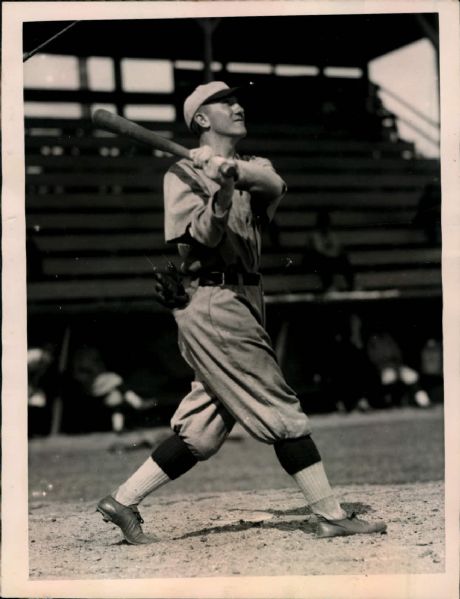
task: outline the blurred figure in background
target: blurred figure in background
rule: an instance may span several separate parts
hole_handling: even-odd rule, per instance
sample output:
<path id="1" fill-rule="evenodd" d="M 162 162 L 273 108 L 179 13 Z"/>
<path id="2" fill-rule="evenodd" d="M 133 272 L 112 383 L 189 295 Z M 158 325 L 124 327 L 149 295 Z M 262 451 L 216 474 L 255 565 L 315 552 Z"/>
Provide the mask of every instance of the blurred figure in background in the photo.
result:
<path id="1" fill-rule="evenodd" d="M 96 376 L 91 385 L 91 396 L 102 399 L 105 408 L 111 413 L 111 420 L 112 430 L 117 433 L 121 433 L 125 430 L 127 423 L 127 416 L 131 410 L 146 410 L 156 406 L 157 402 L 154 400 L 145 400 L 138 395 L 132 390 L 127 388 L 121 376 L 113 372 L 102 372 Z"/>
<path id="2" fill-rule="evenodd" d="M 442 341 L 432 337 L 427 339 L 422 348 L 420 358 L 420 367 L 421 379 L 424 387 L 428 390 L 430 397 L 434 403 L 441 403 L 443 400 L 443 352 Z"/>
<path id="3" fill-rule="evenodd" d="M 355 280 L 354 271 L 347 254 L 332 227 L 329 211 L 325 209 L 321 209 L 318 213 L 315 229 L 310 238 L 303 260 L 303 266 L 306 268 L 312 268 L 321 277 L 322 289 L 323 292 L 333 291 L 336 287 L 334 285 L 334 275 L 338 274 L 343 276 L 348 290 L 353 290 L 355 287 Z"/>
<path id="4" fill-rule="evenodd" d="M 57 374 L 55 370 L 54 347 L 48 344 L 43 347 L 32 347 L 28 349 L 27 354 L 28 382 L 28 432 L 29 436 L 42 435 L 46 435 L 50 432 L 51 409 L 51 404 L 57 389 Z"/>
<path id="5" fill-rule="evenodd" d="M 367 347 L 367 353 L 379 376 L 382 407 L 389 407 L 407 405 L 414 405 L 424 409 L 432 404 L 427 393 L 421 386 L 419 373 L 404 363 L 402 352 L 396 341 L 389 332 L 382 330 L 376 330 L 368 336 Z"/>
<path id="6" fill-rule="evenodd" d="M 76 350 L 72 358 L 69 370 L 66 379 L 64 417 L 63 427 L 66 432 L 86 432 L 90 430 L 111 430 L 117 433 L 122 433 L 128 428 L 135 412 L 142 411 L 155 407 L 156 400 L 145 400 L 126 386 L 123 379 L 118 373 L 112 372 L 108 369 L 99 350 L 95 347 L 83 346 Z"/>

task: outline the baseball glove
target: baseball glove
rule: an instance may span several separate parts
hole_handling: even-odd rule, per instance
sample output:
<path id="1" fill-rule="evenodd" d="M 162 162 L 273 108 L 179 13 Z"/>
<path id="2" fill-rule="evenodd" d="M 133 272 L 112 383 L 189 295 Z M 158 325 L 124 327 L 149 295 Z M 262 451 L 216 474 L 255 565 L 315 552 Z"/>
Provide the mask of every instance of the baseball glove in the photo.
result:
<path id="1" fill-rule="evenodd" d="M 161 272 L 155 267 L 153 271 L 155 299 L 168 309 L 172 309 L 184 307 L 188 303 L 189 298 L 184 288 L 181 275 L 173 263 L 168 262 L 166 271 Z"/>

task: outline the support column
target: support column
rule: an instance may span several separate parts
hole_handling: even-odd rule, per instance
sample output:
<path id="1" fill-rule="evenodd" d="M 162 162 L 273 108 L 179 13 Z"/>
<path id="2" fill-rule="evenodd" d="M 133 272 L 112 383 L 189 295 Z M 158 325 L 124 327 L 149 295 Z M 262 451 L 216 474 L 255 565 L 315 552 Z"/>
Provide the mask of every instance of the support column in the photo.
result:
<path id="1" fill-rule="evenodd" d="M 220 18 L 208 18 L 204 19 L 198 19 L 198 22 L 202 29 L 203 33 L 203 39 L 204 43 L 203 50 L 204 72 L 204 82 L 206 83 L 210 82 L 214 79 L 212 70 L 213 54 L 213 48 L 212 37 L 215 30 L 220 22 Z"/>
<path id="2" fill-rule="evenodd" d="M 121 68 L 121 57 L 117 56 L 113 57 L 114 73 L 114 82 L 115 86 L 114 95 L 114 99 L 117 113 L 120 115 L 123 115 L 124 103 L 122 99 L 123 95 L 122 75 Z"/>
<path id="3" fill-rule="evenodd" d="M 88 81 L 87 60 L 87 56 L 83 57 L 78 57 L 79 83 L 80 89 L 85 91 L 89 89 Z M 90 105 L 86 102 L 82 102 L 82 117 L 89 120 L 91 116 Z"/>

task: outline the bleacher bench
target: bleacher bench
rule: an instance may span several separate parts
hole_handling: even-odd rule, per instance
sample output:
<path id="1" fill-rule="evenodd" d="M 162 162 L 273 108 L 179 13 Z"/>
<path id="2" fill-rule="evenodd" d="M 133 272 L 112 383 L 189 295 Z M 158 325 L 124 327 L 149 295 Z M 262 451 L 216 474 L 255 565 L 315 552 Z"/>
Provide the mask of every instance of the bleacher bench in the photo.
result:
<path id="1" fill-rule="evenodd" d="M 152 263 L 161 267 L 167 259 L 175 257 L 175 249 L 164 244 L 162 182 L 164 173 L 174 158 L 94 129 L 89 121 L 46 119 L 27 119 L 26 125 L 26 211 L 28 236 L 41 258 L 41 274 L 28 282 L 28 298 L 30 310 L 118 309 L 123 306 L 154 310 L 159 308 L 150 300 Z M 270 158 L 287 183 L 289 190 L 280 207 L 275 220 L 278 234 L 277 244 L 267 241 L 262 265 L 265 276 L 265 290 L 268 295 L 316 292 L 320 289 L 319 276 L 299 271 L 309 234 L 314 229 L 318 209 L 327 205 L 331 213 L 332 223 L 356 270 L 358 287 L 370 291 L 396 289 L 402 293 L 441 293 L 440 248 L 428 247 L 423 232 L 413 227 L 412 223 L 422 190 L 437 174 L 438 161 L 415 158 L 412 144 L 386 142 L 374 143 L 346 139 L 330 140 L 312 138 L 312 127 L 274 126 L 268 139 L 262 126 L 253 126 L 250 139 L 242 143 L 242 153 L 260 154 Z M 191 147 L 197 143 L 183 127 L 165 123 L 143 123 Z"/>

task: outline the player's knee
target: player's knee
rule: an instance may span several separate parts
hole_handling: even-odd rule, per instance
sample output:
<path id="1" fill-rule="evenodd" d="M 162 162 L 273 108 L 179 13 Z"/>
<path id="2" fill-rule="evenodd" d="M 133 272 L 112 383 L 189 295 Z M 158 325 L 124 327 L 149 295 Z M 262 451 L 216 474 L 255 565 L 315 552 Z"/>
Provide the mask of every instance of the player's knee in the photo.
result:
<path id="1" fill-rule="evenodd" d="M 204 461 L 215 455 L 220 448 L 222 444 L 220 441 L 212 438 L 207 439 L 201 438 L 195 438 L 188 441 L 190 447 L 193 453 L 199 461 Z"/>
<path id="2" fill-rule="evenodd" d="M 192 453 L 198 461 L 205 461 L 215 454 L 220 449 L 232 427 L 229 427 L 228 431 L 224 430 L 212 431 L 205 431 L 200 427 L 191 426 L 189 422 L 181 423 L 175 422 L 174 416 L 171 423 L 176 434 L 180 435 Z"/>
<path id="3" fill-rule="evenodd" d="M 304 413 L 296 411 L 292 413 L 287 412 L 282 416 L 275 410 L 268 414 L 264 414 L 264 418 L 244 421 L 243 427 L 257 440 L 269 444 L 273 444 L 282 439 L 291 438 L 310 434 L 311 430 L 308 418 Z"/>
<path id="4" fill-rule="evenodd" d="M 269 424 L 264 426 L 258 425 L 248 428 L 249 433 L 258 441 L 272 445 L 278 440 L 284 437 L 285 433 L 285 428 L 276 424 L 278 423 L 266 423 Z"/>
<path id="5" fill-rule="evenodd" d="M 251 437 L 260 442 L 268 444 L 273 444 L 278 438 L 282 438 L 284 435 L 284 429 L 280 422 L 274 417 L 270 418 L 267 417 L 263 418 L 247 418 L 240 422 L 245 430 L 249 433 Z"/>

